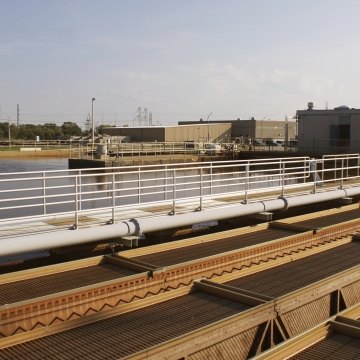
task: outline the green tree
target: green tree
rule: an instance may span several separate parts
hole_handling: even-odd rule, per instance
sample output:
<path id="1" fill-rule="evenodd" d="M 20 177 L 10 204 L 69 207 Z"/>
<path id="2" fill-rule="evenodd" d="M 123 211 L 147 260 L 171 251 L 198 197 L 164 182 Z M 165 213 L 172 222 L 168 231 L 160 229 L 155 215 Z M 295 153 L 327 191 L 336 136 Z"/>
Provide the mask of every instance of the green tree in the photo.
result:
<path id="1" fill-rule="evenodd" d="M 82 135 L 82 131 L 81 129 L 76 123 L 72 122 L 64 122 L 61 126 L 62 136 L 64 139 L 68 139 L 72 136 L 80 136 Z"/>
<path id="2" fill-rule="evenodd" d="M 8 138 L 8 128 L 9 124 L 6 122 L 4 123 L 0 123 L 0 139 L 3 140 L 7 140 Z"/>

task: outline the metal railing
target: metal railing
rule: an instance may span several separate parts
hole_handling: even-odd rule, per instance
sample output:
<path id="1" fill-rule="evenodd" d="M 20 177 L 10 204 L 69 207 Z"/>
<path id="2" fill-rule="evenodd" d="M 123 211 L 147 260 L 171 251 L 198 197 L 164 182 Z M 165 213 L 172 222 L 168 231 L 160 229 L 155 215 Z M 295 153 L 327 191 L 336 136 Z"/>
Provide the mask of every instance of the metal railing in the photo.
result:
<path id="1" fill-rule="evenodd" d="M 152 155 L 156 156 L 171 155 L 200 155 L 234 156 L 242 151 L 266 151 L 289 152 L 295 152 L 297 148 L 294 146 L 284 146 L 261 143 L 236 143 L 232 142 L 228 143 L 200 142 L 187 141 L 183 142 L 159 142 L 123 143 L 112 139 L 110 143 L 105 141 L 93 144 L 87 140 L 54 140 L 28 141 L 22 140 L 6 141 L 2 141 L 0 145 L 0 150 L 7 151 L 15 151 L 24 152 L 24 151 L 57 150 L 63 152 L 69 152 L 72 158 L 91 159 L 98 155 L 98 146 L 103 147 L 107 153 L 99 155 L 107 155 L 110 157 L 118 159 L 135 156 L 147 156 Z"/>
<path id="2" fill-rule="evenodd" d="M 306 151 L 316 153 L 323 153 L 332 154 L 334 153 L 343 154 L 351 152 L 356 152 L 360 151 L 360 139 L 331 139 L 327 138 L 323 139 L 318 139 L 312 138 L 314 139 L 304 139 L 300 141 L 299 148 L 302 151 Z"/>
<path id="3" fill-rule="evenodd" d="M 228 155 L 238 153 L 242 148 L 237 144 L 231 143 L 227 144 L 223 143 L 221 144 L 198 142 L 153 142 L 131 143 L 122 143 L 112 142 L 110 143 L 99 143 L 92 147 L 92 144 L 79 144 L 77 148 L 76 148 L 75 144 L 72 149 L 73 154 L 78 156 L 80 158 L 93 158 L 94 155 L 98 155 L 98 148 L 105 152 L 103 155 L 119 159 L 120 158 L 136 156 L 143 156 L 184 155 Z"/>
<path id="4" fill-rule="evenodd" d="M 294 152 L 297 148 L 293 146 L 283 147 L 285 146 L 275 146 L 263 144 L 262 145 L 256 144 L 235 143 L 233 142 L 229 143 L 195 142 L 153 142 L 131 143 L 118 143 L 113 141 L 110 143 L 103 143 L 95 144 L 94 148 L 91 144 L 73 144 L 71 149 L 73 157 L 86 158 L 93 158 L 97 153 L 97 147 L 102 146 L 105 150 L 107 156 L 118 159 L 128 158 L 134 156 L 145 156 L 182 155 L 193 155 L 232 156 L 234 157 L 242 151 L 261 151 Z"/>
<path id="5" fill-rule="evenodd" d="M 10 173 L 0 175 L 0 223 L 11 220 L 26 219 L 56 218 L 66 216 L 73 219 L 74 228 L 79 227 L 80 218 L 90 221 L 91 217 L 97 217 L 104 222 L 115 223 L 117 216 L 121 213 L 129 218 L 134 212 L 142 212 L 145 217 L 151 211 L 160 211 L 172 214 L 185 211 L 204 210 L 204 206 L 217 206 L 217 203 L 249 202 L 256 193 L 275 198 L 295 190 L 304 191 L 305 188 L 312 192 L 318 191 L 328 184 L 342 188 L 347 180 L 358 181 L 360 160 L 359 153 L 341 156 L 335 155 L 316 160 L 304 157 L 238 161 L 227 161 L 118 167 L 102 169 L 71 170 Z"/>

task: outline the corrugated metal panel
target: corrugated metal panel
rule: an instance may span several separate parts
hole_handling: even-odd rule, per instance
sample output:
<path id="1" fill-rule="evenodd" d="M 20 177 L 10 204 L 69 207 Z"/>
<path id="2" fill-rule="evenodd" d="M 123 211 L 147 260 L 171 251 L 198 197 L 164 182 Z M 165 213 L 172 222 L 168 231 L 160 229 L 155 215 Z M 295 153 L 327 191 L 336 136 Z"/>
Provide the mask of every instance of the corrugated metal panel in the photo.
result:
<path id="1" fill-rule="evenodd" d="M 145 255 L 133 258 L 145 263 L 152 264 L 159 266 L 167 266 L 183 262 L 189 261 L 238 249 L 272 240 L 278 239 L 294 234 L 291 231 L 279 229 L 266 229 L 251 233 L 238 235 L 223 239 L 220 241 L 209 242 L 196 244 L 186 247 L 182 247 L 161 252 L 156 252 L 152 254 Z"/>
<path id="2" fill-rule="evenodd" d="M 0 287 L 0 305 L 9 304 L 59 292 L 86 286 L 135 274 L 134 272 L 109 263 L 106 263 L 95 266 L 91 266 L 43 276 L 31 278 L 19 281 L 1 284 Z"/>
<path id="3" fill-rule="evenodd" d="M 349 285 L 343 288 L 342 291 L 344 297 L 345 303 L 346 303 L 348 307 L 360 302 L 360 281 Z"/>
<path id="4" fill-rule="evenodd" d="M 85 358 L 102 359 L 115 359 L 124 357 L 203 327 L 249 309 L 247 305 L 199 291 L 191 294 L 176 298 L 141 309 L 102 320 L 80 327 L 74 328 L 45 337 L 36 339 L 23 344 L 13 346 L 0 351 L 0 359 L 4 360 L 13 359 L 30 359 L 30 354 L 32 359 L 64 359 L 68 358 L 75 359 Z"/>
<path id="5" fill-rule="evenodd" d="M 330 294 L 325 296 L 303 306 L 302 306 L 282 315 L 283 320 L 285 321 L 288 328 L 292 336 L 296 335 L 316 325 L 329 318 L 331 314 L 331 298 Z"/>
<path id="6" fill-rule="evenodd" d="M 227 340 L 220 342 L 198 352 L 192 354 L 187 357 L 187 359 L 192 360 L 203 360 L 234 359 L 247 359 L 252 348 L 259 327 L 257 326 L 246 331 L 240 334 L 227 339 Z"/>
<path id="7" fill-rule="evenodd" d="M 326 252 L 317 254 L 289 263 L 244 277 L 230 281 L 226 284 L 239 288 L 248 290 L 273 297 L 278 297 L 301 288 L 345 270 L 360 264 L 360 242 L 351 242 L 333 249 L 327 250 Z"/>
<path id="8" fill-rule="evenodd" d="M 339 334 L 336 334 L 332 336 L 317 343 L 305 350 L 295 355 L 290 359 L 303 360 L 325 359 L 342 360 L 351 360 L 360 358 L 360 339 L 358 339 L 343 335 Z"/>

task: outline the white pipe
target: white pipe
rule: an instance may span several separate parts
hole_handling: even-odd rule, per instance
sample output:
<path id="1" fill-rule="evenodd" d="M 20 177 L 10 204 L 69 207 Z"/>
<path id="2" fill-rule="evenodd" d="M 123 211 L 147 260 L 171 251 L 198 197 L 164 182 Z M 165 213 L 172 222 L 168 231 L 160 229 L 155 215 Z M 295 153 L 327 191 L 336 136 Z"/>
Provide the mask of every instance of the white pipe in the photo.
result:
<path id="1" fill-rule="evenodd" d="M 103 240 L 115 239 L 123 236 L 136 235 L 195 224 L 213 220 L 217 220 L 255 214 L 267 211 L 285 210 L 291 207 L 301 206 L 310 204 L 339 199 L 348 196 L 353 196 L 360 195 L 360 186 L 351 188 L 342 189 L 311 194 L 288 197 L 281 197 L 277 199 L 244 204 L 232 205 L 177 215 L 164 215 L 156 217 L 133 219 L 119 223 L 75 230 L 65 230 L 52 232 L 0 239 L 0 256 L 7 256 L 29 252 L 38 251 L 93 242 Z"/>
<path id="2" fill-rule="evenodd" d="M 28 235 L 24 235 L 17 237 L 5 238 L 0 240 L 0 257 L 30 252 L 39 251 L 63 247 L 76 245 L 103 240 L 116 238 L 117 237 L 130 235 L 137 232 L 136 224 L 132 222 L 124 221 L 115 225 L 107 225 L 75 230 L 63 230 L 59 231 Z"/>
<path id="3" fill-rule="evenodd" d="M 224 207 L 213 208 L 202 211 L 198 211 L 170 216 L 163 216 L 159 219 L 149 218 L 132 219 L 130 220 L 136 223 L 140 233 L 148 233 L 168 229 L 185 226 L 208 221 L 219 220 L 236 217 L 257 214 L 266 211 L 270 211 L 279 210 L 284 208 L 284 199 L 276 199 L 262 202 L 258 202 L 243 204 L 231 205 Z"/>
<path id="4" fill-rule="evenodd" d="M 256 214 L 266 211 L 269 212 L 279 210 L 286 210 L 291 207 L 295 207 L 339 199 L 350 196 L 360 195 L 360 187 L 357 188 L 337 190 L 312 194 L 289 197 L 279 197 L 278 199 L 252 203 L 235 205 L 219 208 L 208 209 L 203 211 L 181 214 L 174 216 L 168 216 L 157 221 L 152 218 L 131 219 L 130 221 L 135 222 L 141 233 L 146 233 L 173 228 L 190 225 L 203 222 Z"/>

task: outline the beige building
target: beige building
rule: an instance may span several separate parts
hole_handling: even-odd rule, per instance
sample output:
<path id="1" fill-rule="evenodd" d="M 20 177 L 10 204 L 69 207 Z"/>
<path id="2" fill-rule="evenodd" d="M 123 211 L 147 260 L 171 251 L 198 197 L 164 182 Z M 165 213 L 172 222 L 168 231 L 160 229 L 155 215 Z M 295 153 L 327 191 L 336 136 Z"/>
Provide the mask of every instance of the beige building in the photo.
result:
<path id="1" fill-rule="evenodd" d="M 200 124 L 177 126 L 179 125 L 171 126 L 155 126 L 133 127 L 105 127 L 101 129 L 101 134 L 113 136 L 124 136 L 129 138 L 129 141 L 138 142 L 182 142 L 187 141 L 192 142 L 205 142 L 209 141 L 214 142 L 229 142 L 231 139 L 231 123 L 214 123 L 204 124 L 198 123 Z"/>
<path id="2" fill-rule="evenodd" d="M 315 110 L 312 103 L 308 103 L 308 110 L 301 110 L 297 111 L 297 115 L 299 136 L 299 149 L 306 151 L 310 151 L 324 153 L 349 152 L 360 152 L 360 109 L 356 109 L 345 106 L 341 106 L 331 110 Z"/>
<path id="3" fill-rule="evenodd" d="M 231 123 L 231 138 L 233 139 L 243 137 L 247 137 L 253 139 L 263 139 L 264 141 L 268 139 L 277 139 L 285 141 L 286 135 L 286 131 L 288 131 L 288 140 L 295 140 L 297 135 L 296 130 L 296 122 L 291 119 L 288 122 L 275 120 L 257 120 L 253 118 L 249 120 L 227 120 L 213 121 L 209 122 L 210 124 L 215 123 Z M 180 122 L 179 121 L 179 125 L 192 124 L 200 124 L 205 122 L 201 120 L 200 121 Z"/>

